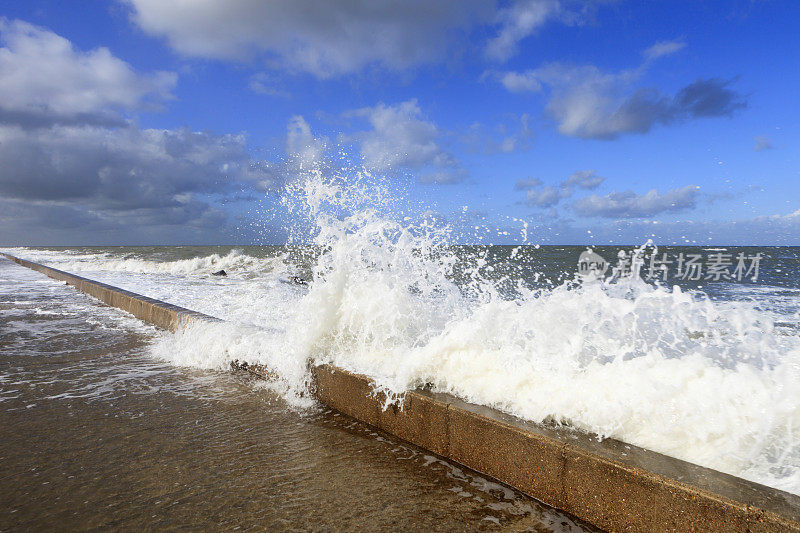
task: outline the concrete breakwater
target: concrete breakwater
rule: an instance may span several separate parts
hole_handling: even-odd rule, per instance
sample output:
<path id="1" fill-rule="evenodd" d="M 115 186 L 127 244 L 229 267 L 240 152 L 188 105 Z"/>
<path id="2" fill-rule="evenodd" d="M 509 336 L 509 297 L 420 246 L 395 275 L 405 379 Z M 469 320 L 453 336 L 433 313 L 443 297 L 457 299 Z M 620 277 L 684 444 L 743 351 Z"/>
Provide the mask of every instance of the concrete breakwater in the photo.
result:
<path id="1" fill-rule="evenodd" d="M 593 436 L 563 428 L 553 428 L 525 422 L 492 409 L 466 403 L 448 395 L 419 390 L 407 392 L 402 406 L 391 406 L 385 411 L 383 398 L 375 394 L 369 378 L 325 365 L 314 368 L 315 394 L 321 403 L 407 441 L 495 478 L 527 494 L 605 529 L 643 531 L 693 530 L 712 531 L 800 531 L 800 497 L 610 439 L 600 442 Z M 74 286 L 108 304 L 124 310 L 143 320 L 170 331 L 177 331 L 192 321 L 218 320 L 211 317 L 35 263 L 7 256 L 22 265 Z M 266 376 L 266 369 L 250 366 L 248 371 Z"/>

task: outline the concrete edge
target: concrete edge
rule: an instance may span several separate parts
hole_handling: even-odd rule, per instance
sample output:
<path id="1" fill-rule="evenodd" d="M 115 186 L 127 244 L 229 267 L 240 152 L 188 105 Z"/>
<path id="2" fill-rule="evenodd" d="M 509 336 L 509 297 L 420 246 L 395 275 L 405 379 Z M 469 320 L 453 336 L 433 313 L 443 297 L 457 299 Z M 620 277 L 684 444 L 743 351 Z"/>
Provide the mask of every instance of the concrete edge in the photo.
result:
<path id="1" fill-rule="evenodd" d="M 800 531 L 800 497 L 791 494 L 611 439 L 600 441 L 586 433 L 526 422 L 493 409 L 464 402 L 450 395 L 418 390 L 407 392 L 401 406 L 395 405 L 383 410 L 384 398 L 375 392 L 372 379 L 328 365 L 313 368 L 314 393 L 320 402 L 334 409 L 434 453 L 464 465 L 604 529 L 616 531 Z M 109 305 L 120 308 L 147 322 L 174 333 L 192 321 L 215 321 L 219 319 L 3 253 L 10 260 L 73 286 Z M 242 366 L 251 373 L 269 378 L 269 370 L 254 365 Z"/>
<path id="2" fill-rule="evenodd" d="M 464 402 L 450 395 L 418 390 L 407 392 L 402 405 L 383 410 L 384 398 L 375 393 L 370 378 L 325 365 L 314 368 L 315 393 L 320 402 L 350 416 L 500 481 L 556 508 L 609 531 L 800 531 L 800 497 L 781 491 L 611 439 L 599 441 L 592 435 L 565 428 L 549 427 L 524 421 L 489 408 Z"/>

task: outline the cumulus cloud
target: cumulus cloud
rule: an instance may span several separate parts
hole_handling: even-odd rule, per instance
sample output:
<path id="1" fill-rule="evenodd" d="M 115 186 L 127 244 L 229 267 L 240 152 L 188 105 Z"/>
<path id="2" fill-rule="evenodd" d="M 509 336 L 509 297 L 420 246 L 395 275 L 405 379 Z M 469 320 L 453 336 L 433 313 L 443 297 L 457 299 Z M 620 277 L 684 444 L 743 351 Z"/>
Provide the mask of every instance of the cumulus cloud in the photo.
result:
<path id="1" fill-rule="evenodd" d="M 594 194 L 574 202 L 572 207 L 578 215 L 609 218 L 634 218 L 651 217 L 662 213 L 679 211 L 695 207 L 699 194 L 699 187 L 691 185 L 682 188 L 670 190 L 662 194 L 654 189 L 641 196 L 631 191 L 616 191 L 604 196 Z"/>
<path id="2" fill-rule="evenodd" d="M 530 126 L 530 116 L 524 113 L 520 118 L 518 131 L 509 131 L 501 127 L 501 138 L 497 140 L 490 138 L 486 140 L 484 151 L 488 153 L 502 152 L 503 153 L 510 153 L 529 149 L 531 146 L 531 141 L 533 137 L 533 132 Z"/>
<path id="3" fill-rule="evenodd" d="M 443 59 L 455 39 L 476 24 L 490 20 L 494 10 L 493 3 L 485 0 L 448 0 L 432 2 L 424 0 L 397 2 L 385 0 L 358 0 L 346 2 L 320 2 L 312 0 L 277 1 L 265 2 L 250 0 L 167 2 L 160 0 L 126 0 L 132 9 L 132 19 L 148 34 L 165 38 L 174 50 L 188 56 L 240 61 L 256 59 L 265 61 L 269 65 L 293 71 L 300 71 L 323 77 L 355 72 L 369 65 L 377 65 L 391 69 L 402 69 Z"/>
<path id="4" fill-rule="evenodd" d="M 86 52 L 78 50 L 66 39 L 48 30 L 25 22 L 0 19 L 0 41 L 3 46 L 0 50 L 0 120 L 19 124 L 26 127 L 42 127 L 57 123 L 67 124 L 88 123 L 103 125 L 118 124 L 122 122 L 117 113 L 122 110 L 130 110 L 155 106 L 170 98 L 177 78 L 174 73 L 162 72 L 146 75 L 135 72 L 128 64 L 112 55 L 107 48 L 99 48 Z"/>
<path id="5" fill-rule="evenodd" d="M 737 188 L 729 188 L 729 189 L 716 192 L 709 192 L 704 194 L 703 198 L 706 204 L 712 205 L 718 202 L 723 202 L 738 199 L 750 194 L 755 193 L 764 192 L 764 187 L 756 184 L 751 184 L 746 186 Z"/>
<path id="6" fill-rule="evenodd" d="M 421 182 L 454 183 L 464 178 L 464 171 L 453 155 L 442 146 L 443 132 L 431 121 L 424 116 L 416 100 L 409 100 L 396 105 L 379 105 L 352 111 L 347 115 L 365 119 L 372 128 L 344 138 L 358 143 L 365 165 L 370 169 L 381 172 L 388 172 L 406 169 L 417 172 Z"/>
<path id="7" fill-rule="evenodd" d="M 588 139 L 613 139 L 625 133 L 646 133 L 659 124 L 664 125 L 699 118 L 729 116 L 746 105 L 744 98 L 730 87 L 734 80 L 724 80 L 716 78 L 700 79 L 684 87 L 674 95 L 665 94 L 657 89 L 637 86 L 649 63 L 649 59 L 645 64 L 635 69 L 616 72 L 605 72 L 592 65 L 578 66 L 555 63 L 522 72 L 501 73 L 498 80 L 511 92 L 539 91 L 546 87 L 548 94 L 546 112 L 557 121 L 559 132 L 565 135 Z M 677 43 L 659 43 L 644 53 L 651 59 L 663 56 L 676 49 Z"/>
<path id="8" fill-rule="evenodd" d="M 164 208 L 171 213 L 169 219 L 184 221 L 178 211 L 190 216 L 198 210 L 192 194 L 227 192 L 235 181 L 255 179 L 257 172 L 251 168 L 244 137 L 240 135 L 218 135 L 185 129 L 175 130 L 138 129 L 132 126 L 113 129 L 91 126 L 56 126 L 45 129 L 26 130 L 14 125 L 2 125 L 0 129 L 0 157 L 4 170 L 0 175 L 0 192 L 5 198 L 35 201 L 76 202 L 91 210 L 114 212 Z"/>

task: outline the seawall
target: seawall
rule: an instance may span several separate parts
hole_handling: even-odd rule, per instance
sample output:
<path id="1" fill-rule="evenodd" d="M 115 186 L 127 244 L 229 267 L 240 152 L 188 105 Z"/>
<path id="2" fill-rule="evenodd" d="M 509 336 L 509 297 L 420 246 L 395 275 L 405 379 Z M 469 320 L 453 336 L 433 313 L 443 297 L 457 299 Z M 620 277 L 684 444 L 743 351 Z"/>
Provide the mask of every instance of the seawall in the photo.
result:
<path id="1" fill-rule="evenodd" d="M 384 399 L 374 392 L 370 378 L 323 364 L 313 369 L 315 395 L 321 403 L 388 433 L 496 479 L 527 494 L 606 530 L 619 531 L 800 531 L 800 497 L 788 493 L 611 439 L 600 441 L 591 435 L 565 428 L 549 427 L 524 421 L 489 408 L 464 402 L 450 395 L 418 390 L 407 392 L 402 406 L 394 405 L 383 411 Z M 109 305 L 122 309 L 145 321 L 170 331 L 178 331 L 191 321 L 219 321 L 212 317 L 9 255 L 1 254 L 19 264 L 71 285 Z M 268 370 L 250 365 L 248 371 L 268 378 Z"/>

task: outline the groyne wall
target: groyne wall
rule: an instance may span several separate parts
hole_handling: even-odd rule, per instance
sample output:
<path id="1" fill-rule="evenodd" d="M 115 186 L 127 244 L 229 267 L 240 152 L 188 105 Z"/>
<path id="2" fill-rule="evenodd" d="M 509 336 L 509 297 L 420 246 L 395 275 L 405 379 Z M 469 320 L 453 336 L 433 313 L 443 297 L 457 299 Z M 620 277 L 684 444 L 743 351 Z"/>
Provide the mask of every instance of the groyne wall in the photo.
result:
<path id="1" fill-rule="evenodd" d="M 615 531 L 746 531 L 757 532 L 800 531 L 800 497 L 781 491 L 611 439 L 601 441 L 591 435 L 568 429 L 530 423 L 489 408 L 464 402 L 450 395 L 421 390 L 408 391 L 401 405 L 393 405 L 384 410 L 385 398 L 375 393 L 370 378 L 327 365 L 313 368 L 315 394 L 320 403 L 427 450 L 473 469 L 606 530 Z M 71 285 L 109 305 L 122 309 L 145 321 L 170 331 L 177 331 L 192 321 L 219 321 L 212 317 L 6 254 L 1 254 L 19 264 Z M 250 365 L 248 371 L 268 378 L 269 370 Z"/>

